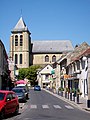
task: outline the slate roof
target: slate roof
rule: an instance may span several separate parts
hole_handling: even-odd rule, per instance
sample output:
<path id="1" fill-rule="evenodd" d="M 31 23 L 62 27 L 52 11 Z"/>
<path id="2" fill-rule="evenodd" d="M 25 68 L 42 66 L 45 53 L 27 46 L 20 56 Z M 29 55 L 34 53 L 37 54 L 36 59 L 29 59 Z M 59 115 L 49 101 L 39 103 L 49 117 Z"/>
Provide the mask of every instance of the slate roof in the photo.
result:
<path id="1" fill-rule="evenodd" d="M 13 29 L 12 32 L 17 32 L 28 31 L 29 32 L 27 27 L 22 17 L 21 17 Z"/>
<path id="2" fill-rule="evenodd" d="M 36 40 L 38 41 L 33 41 L 32 44 L 33 44 L 32 48 L 32 52 L 35 53 L 59 53 L 62 52 L 60 53 L 65 52 L 69 52 L 74 50 L 74 49 L 70 40 L 51 40 L 45 41 L 47 40 L 43 41 L 40 41 Z"/>
<path id="3" fill-rule="evenodd" d="M 58 53 L 62 52 L 60 53 L 64 52 L 68 52 L 74 50 L 74 49 L 70 40 L 53 40 L 49 41 L 51 40 L 40 41 L 36 40 L 38 41 L 33 41 L 32 44 L 32 52 L 35 53 Z M 12 33 L 15 32 L 19 32 L 28 31 L 30 33 L 22 17 L 21 17 L 14 28 L 13 27 Z"/>

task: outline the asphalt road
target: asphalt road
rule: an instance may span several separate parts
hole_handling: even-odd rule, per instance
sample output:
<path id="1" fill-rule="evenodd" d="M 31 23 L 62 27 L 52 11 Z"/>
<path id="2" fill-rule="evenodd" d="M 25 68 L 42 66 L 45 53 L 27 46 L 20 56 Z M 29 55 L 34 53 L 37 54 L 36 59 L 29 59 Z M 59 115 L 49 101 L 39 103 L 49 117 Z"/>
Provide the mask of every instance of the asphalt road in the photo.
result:
<path id="1" fill-rule="evenodd" d="M 90 113 L 89 113 L 82 111 L 75 107 L 70 105 L 70 104 L 63 101 L 50 94 L 43 90 L 41 91 L 34 91 L 33 89 L 31 90 L 30 91 L 30 98 L 25 104 L 24 106 L 23 104 L 22 110 L 20 107 L 20 113 L 19 115 L 10 117 L 5 120 L 89 120 L 90 118 Z"/>

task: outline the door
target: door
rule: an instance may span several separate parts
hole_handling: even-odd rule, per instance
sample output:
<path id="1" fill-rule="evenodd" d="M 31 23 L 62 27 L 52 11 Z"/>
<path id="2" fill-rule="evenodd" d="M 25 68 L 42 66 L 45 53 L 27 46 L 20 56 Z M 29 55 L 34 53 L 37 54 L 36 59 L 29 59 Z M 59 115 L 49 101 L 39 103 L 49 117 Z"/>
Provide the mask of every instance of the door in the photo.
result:
<path id="1" fill-rule="evenodd" d="M 11 93 L 9 93 L 6 98 L 6 102 L 5 111 L 6 114 L 13 113 L 15 111 L 16 107 L 15 97 L 13 100 L 13 97 Z"/>

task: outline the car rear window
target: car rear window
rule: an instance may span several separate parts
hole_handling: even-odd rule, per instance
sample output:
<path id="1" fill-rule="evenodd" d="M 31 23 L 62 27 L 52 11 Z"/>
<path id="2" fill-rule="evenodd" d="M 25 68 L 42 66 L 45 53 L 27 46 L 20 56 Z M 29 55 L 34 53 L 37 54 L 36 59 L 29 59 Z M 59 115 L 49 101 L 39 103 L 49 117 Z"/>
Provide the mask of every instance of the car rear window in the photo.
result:
<path id="1" fill-rule="evenodd" d="M 0 100 L 3 100 L 5 95 L 5 93 L 0 93 Z"/>
<path id="2" fill-rule="evenodd" d="M 35 87 L 41 87 L 37 85 L 36 85 Z"/>
<path id="3" fill-rule="evenodd" d="M 24 91 L 21 89 L 14 89 L 12 90 L 16 93 L 20 93 Z"/>

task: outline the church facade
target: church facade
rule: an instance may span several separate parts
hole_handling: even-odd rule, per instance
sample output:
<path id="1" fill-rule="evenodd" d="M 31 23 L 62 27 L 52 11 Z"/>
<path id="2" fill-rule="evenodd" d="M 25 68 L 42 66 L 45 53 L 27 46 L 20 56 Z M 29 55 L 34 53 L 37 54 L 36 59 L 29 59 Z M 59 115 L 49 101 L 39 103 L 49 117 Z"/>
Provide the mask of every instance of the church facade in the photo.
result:
<path id="1" fill-rule="evenodd" d="M 31 34 L 22 17 L 21 17 L 11 32 L 10 41 L 10 49 L 9 54 L 12 59 L 13 62 L 14 60 L 15 66 L 16 64 L 18 68 L 27 68 L 31 65 L 40 65 L 44 66 L 48 64 L 52 64 L 53 63 L 59 59 L 63 53 L 65 53 L 73 51 L 74 49 L 70 40 L 44 40 L 40 41 L 36 40 L 37 41 L 32 41 L 30 36 Z"/>

